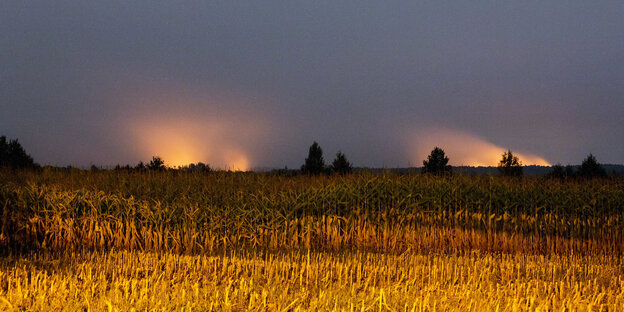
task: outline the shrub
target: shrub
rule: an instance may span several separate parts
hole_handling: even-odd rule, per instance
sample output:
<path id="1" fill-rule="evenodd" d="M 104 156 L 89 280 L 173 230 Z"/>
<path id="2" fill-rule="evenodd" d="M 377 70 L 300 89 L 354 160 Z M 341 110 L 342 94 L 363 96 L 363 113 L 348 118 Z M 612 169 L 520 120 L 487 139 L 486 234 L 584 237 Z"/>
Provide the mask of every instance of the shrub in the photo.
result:
<path id="1" fill-rule="evenodd" d="M 202 162 L 198 162 L 197 164 L 192 164 L 194 163 L 189 164 L 188 169 L 188 170 L 192 171 L 205 172 L 209 172 L 212 170 L 209 165 L 206 164 Z"/>

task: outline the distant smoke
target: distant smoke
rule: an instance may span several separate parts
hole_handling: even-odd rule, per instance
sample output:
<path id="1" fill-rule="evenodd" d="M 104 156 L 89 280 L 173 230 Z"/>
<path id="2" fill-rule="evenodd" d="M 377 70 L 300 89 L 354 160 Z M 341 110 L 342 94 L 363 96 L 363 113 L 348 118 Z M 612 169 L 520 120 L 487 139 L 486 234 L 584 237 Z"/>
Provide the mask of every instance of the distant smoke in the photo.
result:
<path id="1" fill-rule="evenodd" d="M 153 156 L 160 156 L 169 167 L 185 166 L 191 163 L 204 162 L 213 168 L 231 170 L 248 170 L 259 165 L 252 155 L 261 147 L 261 142 L 267 142 L 267 129 L 261 116 L 248 111 L 243 113 L 237 108 L 234 100 L 216 96 L 208 96 L 197 93 L 165 92 L 153 89 L 153 95 L 132 97 L 126 100 L 126 107 L 132 107 L 130 114 L 124 114 L 120 121 L 126 135 L 124 145 L 136 159 L 149 160 Z"/>
<path id="2" fill-rule="evenodd" d="M 496 166 L 500 160 L 503 153 L 510 149 L 520 160 L 523 165 L 550 165 L 548 161 L 539 156 L 529 152 L 516 150 L 512 147 L 504 147 L 498 146 L 488 141 L 473 134 L 457 130 L 429 128 L 417 131 L 417 136 L 410 142 L 412 153 L 411 158 L 416 162 L 418 166 L 422 164 L 422 160 L 426 158 L 434 147 L 437 146 L 443 149 L 450 160 L 450 165 L 489 166 Z"/>
<path id="3" fill-rule="evenodd" d="M 129 126 L 132 130 L 134 143 L 141 159 L 149 159 L 153 154 L 162 157 L 168 166 L 183 166 L 192 163 L 203 162 L 220 169 L 239 170 L 249 170 L 251 163 L 248 153 L 239 141 L 235 139 L 239 134 L 225 123 L 220 123 L 216 121 L 201 121 L 188 118 L 173 117 L 163 117 L 129 123 Z"/>

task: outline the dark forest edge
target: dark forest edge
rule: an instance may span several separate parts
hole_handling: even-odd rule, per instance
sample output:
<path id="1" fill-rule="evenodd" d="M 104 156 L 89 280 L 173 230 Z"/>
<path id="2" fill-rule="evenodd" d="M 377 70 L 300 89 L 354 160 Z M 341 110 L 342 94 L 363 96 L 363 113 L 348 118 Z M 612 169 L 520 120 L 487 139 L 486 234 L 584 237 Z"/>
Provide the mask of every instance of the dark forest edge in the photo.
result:
<path id="1" fill-rule="evenodd" d="M 315 141 L 309 148 L 308 155 L 300 169 L 294 169 L 286 167 L 280 169 L 270 168 L 257 168 L 251 171 L 261 173 L 286 176 L 332 174 L 344 175 L 354 173 L 379 173 L 418 174 L 447 175 L 456 174 L 465 175 L 544 176 L 564 180 L 581 178 L 612 177 L 624 177 L 624 165 L 598 163 L 594 155 L 590 154 L 583 161 L 581 165 L 565 165 L 557 164 L 552 166 L 522 165 L 521 160 L 509 150 L 503 154 L 498 166 L 454 166 L 448 165 L 449 159 L 445 154 L 444 150 L 436 146 L 423 162 L 423 167 L 385 168 L 355 167 L 341 151 L 337 152 L 331 164 L 325 164 L 322 147 Z M 17 139 L 9 139 L 5 136 L 0 136 L 0 168 L 62 171 L 104 171 L 108 170 L 134 172 L 161 171 L 196 172 L 229 171 L 230 170 L 216 170 L 208 164 L 201 162 L 175 167 L 167 166 L 165 160 L 158 156 L 154 156 L 150 161 L 145 162 L 141 161 L 136 165 L 117 165 L 113 168 L 91 165 L 89 169 L 71 166 L 62 167 L 46 165 L 42 167 L 26 152 Z"/>

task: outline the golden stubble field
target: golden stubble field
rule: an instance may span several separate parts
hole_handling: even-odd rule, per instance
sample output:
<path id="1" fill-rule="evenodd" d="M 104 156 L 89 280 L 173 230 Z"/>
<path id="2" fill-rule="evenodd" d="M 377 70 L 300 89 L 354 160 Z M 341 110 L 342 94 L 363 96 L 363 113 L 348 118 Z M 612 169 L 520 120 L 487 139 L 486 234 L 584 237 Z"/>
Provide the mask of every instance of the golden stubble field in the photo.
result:
<path id="1" fill-rule="evenodd" d="M 624 182 L 620 179 L 562 181 L 539 178 L 510 179 L 495 177 L 434 177 L 417 175 L 361 174 L 342 177 L 287 177 L 241 173 L 212 173 L 206 174 L 58 171 L 33 172 L 1 172 L 0 202 L 2 207 L 0 277 L 0 310 L 91 311 L 266 311 L 615 311 L 624 309 L 623 224 Z"/>
<path id="2" fill-rule="evenodd" d="M 425 311 L 443 310 L 482 311 L 517 311 L 521 310 L 562 311 L 568 310 L 607 311 L 620 310 L 624 304 L 624 275 L 620 260 L 609 257 L 500 255 L 473 253 L 458 255 L 404 253 L 399 255 L 378 253 L 344 252 L 243 252 L 211 256 L 201 255 L 194 256 L 134 251 L 113 251 L 104 253 L 96 252 L 56 256 L 41 254 L 5 259 L 0 276 L 2 290 L 0 299 L 4 309 L 57 311 L 96 310 L 143 311 L 147 310 L 224 311 L 304 310 L 325 311 Z"/>

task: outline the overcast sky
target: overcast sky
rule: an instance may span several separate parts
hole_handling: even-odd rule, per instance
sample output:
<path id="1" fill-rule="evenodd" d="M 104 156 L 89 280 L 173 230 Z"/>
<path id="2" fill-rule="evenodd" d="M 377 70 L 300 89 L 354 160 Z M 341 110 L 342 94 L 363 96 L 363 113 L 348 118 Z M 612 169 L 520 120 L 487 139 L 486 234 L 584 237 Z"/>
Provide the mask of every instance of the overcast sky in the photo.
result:
<path id="1" fill-rule="evenodd" d="M 624 163 L 624 1 L 214 1 L 22 1 L 4 0 L 0 2 L 0 134 L 19 139 L 28 152 L 41 164 L 89 166 L 134 163 L 159 155 L 172 165 L 201 161 L 220 167 L 297 167 L 302 164 L 310 144 L 318 140 L 329 162 L 339 149 L 357 166 L 392 167 L 418 166 L 436 144 L 445 149 L 453 164 L 486 164 L 469 155 L 495 153 L 507 148 L 518 152 L 528 162 L 577 164 L 591 152 L 603 163 Z"/>

